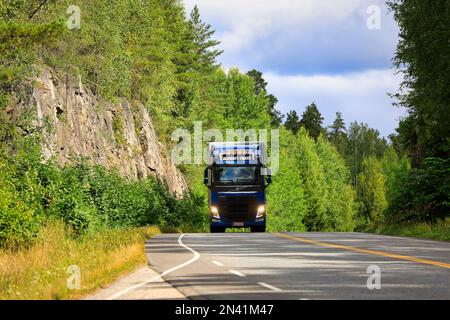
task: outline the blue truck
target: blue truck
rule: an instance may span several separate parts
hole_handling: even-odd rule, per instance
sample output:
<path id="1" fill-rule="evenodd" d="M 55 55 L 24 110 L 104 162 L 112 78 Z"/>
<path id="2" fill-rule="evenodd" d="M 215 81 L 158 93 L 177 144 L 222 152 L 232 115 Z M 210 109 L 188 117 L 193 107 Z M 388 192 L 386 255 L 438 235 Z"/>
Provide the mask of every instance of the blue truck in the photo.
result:
<path id="1" fill-rule="evenodd" d="M 251 232 L 266 232 L 266 189 L 271 183 L 270 171 L 266 165 L 264 144 L 259 142 L 213 142 L 208 145 L 207 153 L 208 165 L 204 172 L 204 183 L 208 188 L 208 201 L 210 213 L 210 229 L 211 233 L 224 232 L 228 228 L 250 228 Z"/>

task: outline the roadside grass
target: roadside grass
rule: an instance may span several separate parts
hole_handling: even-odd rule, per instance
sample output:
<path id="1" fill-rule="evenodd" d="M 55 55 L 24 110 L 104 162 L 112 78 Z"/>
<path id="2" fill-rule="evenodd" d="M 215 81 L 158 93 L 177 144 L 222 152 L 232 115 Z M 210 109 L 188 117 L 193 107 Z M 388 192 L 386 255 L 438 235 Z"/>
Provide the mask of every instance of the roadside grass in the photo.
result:
<path id="1" fill-rule="evenodd" d="M 425 239 L 445 241 L 450 241 L 450 217 L 445 220 L 433 224 L 425 223 L 417 223 L 389 224 L 370 225 L 357 228 L 357 231 L 364 232 L 387 235 L 410 237 Z"/>
<path id="2" fill-rule="evenodd" d="M 160 228 L 155 226 L 140 228 L 101 230 L 92 234 L 76 237 L 66 228 L 62 222 L 52 222 L 42 229 L 35 244 L 30 248 L 17 251 L 0 250 L 0 300 L 7 299 L 78 299 L 92 292 L 109 284 L 119 277 L 146 263 L 146 259 L 144 251 L 144 240 L 161 232 Z M 66 281 L 70 276 L 67 269 L 73 265 L 79 266 L 81 273 L 81 290 L 68 290 Z"/>

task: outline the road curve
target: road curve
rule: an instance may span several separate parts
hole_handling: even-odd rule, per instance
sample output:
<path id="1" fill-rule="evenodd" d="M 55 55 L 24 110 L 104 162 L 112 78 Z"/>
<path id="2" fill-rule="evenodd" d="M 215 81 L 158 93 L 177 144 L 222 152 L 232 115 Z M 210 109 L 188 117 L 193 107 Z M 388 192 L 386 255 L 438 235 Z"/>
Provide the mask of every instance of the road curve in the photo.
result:
<path id="1" fill-rule="evenodd" d="M 227 233 L 225 234 L 185 234 L 182 238 L 176 234 L 166 234 L 157 236 L 147 241 L 145 246 L 150 266 L 159 273 L 164 275 L 164 279 L 185 296 L 190 299 L 259 299 L 268 300 L 277 299 L 304 300 L 315 299 L 450 299 L 450 243 L 357 233 L 283 233 L 279 234 L 263 233 Z M 376 281 L 372 272 L 380 270 L 380 282 Z M 382 287 L 378 290 L 377 283 Z"/>

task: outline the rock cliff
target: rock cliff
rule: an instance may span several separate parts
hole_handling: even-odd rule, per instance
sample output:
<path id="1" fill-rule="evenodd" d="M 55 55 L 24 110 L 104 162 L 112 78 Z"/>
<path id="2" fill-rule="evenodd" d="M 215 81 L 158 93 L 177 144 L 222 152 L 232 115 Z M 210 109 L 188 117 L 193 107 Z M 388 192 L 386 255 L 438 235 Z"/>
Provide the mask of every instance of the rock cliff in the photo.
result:
<path id="1" fill-rule="evenodd" d="M 82 81 L 80 77 L 59 76 L 47 69 L 41 68 L 38 75 L 28 89 L 28 96 L 21 108 L 35 108 L 37 113 L 36 124 L 43 128 L 44 137 L 42 148 L 45 159 L 55 157 L 59 164 L 63 166 L 77 160 L 82 157 L 93 163 L 116 169 L 124 176 L 134 179 L 142 179 L 150 176 L 154 176 L 167 183 L 169 191 L 179 196 L 187 189 L 186 183 L 183 176 L 170 160 L 168 152 L 163 144 L 159 142 L 150 117 L 144 105 L 136 103 L 131 105 L 125 98 L 115 103 L 100 100 Z"/>

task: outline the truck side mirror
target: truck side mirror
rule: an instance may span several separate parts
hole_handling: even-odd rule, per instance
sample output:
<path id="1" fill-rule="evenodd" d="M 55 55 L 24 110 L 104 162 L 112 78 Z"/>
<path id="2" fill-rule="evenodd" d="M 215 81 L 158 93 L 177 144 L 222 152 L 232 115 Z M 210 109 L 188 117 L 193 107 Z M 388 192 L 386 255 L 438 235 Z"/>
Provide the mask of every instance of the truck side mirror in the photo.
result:
<path id="1" fill-rule="evenodd" d="M 265 183 L 265 187 L 269 186 L 272 182 L 271 174 L 271 170 L 268 168 L 262 168 L 262 170 L 261 172 L 264 177 L 267 177 L 264 179 Z"/>
<path id="2" fill-rule="evenodd" d="M 211 167 L 210 169 L 209 167 L 204 170 L 204 183 L 209 189 L 211 185 Z"/>

